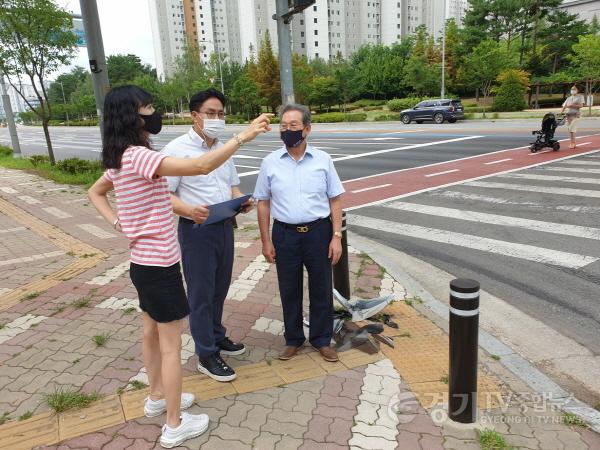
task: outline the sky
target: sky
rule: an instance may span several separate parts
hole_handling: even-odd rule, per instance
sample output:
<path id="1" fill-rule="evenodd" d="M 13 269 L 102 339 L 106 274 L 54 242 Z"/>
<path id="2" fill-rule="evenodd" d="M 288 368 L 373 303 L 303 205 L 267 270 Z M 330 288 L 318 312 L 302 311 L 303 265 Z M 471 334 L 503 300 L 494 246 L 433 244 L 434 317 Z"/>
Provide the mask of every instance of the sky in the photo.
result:
<path id="1" fill-rule="evenodd" d="M 143 63 L 148 63 L 155 67 L 155 61 L 149 12 L 148 0 L 97 0 L 101 28 L 105 53 L 107 57 L 112 54 L 126 54 L 131 53 L 140 57 Z M 73 60 L 70 66 L 66 66 L 60 69 L 51 78 L 68 71 L 77 64 L 87 69 L 89 66 L 86 48 L 79 48 L 78 54 Z M 58 5 L 71 12 L 80 13 L 80 5 L 79 0 L 54 0 Z"/>

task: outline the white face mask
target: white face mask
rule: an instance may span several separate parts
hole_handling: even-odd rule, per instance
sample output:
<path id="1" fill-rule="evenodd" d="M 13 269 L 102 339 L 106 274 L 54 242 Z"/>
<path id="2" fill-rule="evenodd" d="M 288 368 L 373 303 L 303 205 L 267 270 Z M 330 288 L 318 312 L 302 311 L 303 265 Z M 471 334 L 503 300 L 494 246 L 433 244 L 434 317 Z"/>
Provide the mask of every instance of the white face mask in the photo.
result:
<path id="1" fill-rule="evenodd" d="M 204 123 L 203 132 L 208 138 L 213 139 L 218 138 L 225 128 L 225 120 L 221 119 L 204 119 L 203 121 Z"/>
<path id="2" fill-rule="evenodd" d="M 577 90 L 573 89 L 570 91 L 571 95 L 575 95 L 579 92 Z"/>

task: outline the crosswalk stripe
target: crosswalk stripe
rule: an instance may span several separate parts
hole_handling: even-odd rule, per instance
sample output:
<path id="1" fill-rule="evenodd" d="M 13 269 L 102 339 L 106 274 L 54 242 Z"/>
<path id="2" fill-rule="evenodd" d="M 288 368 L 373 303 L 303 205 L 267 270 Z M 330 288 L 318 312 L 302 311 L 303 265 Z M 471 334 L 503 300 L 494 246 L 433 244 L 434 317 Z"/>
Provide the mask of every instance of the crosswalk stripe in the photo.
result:
<path id="1" fill-rule="evenodd" d="M 584 178 L 561 176 L 543 175 L 529 174 L 513 173 L 508 174 L 502 174 L 497 176 L 501 178 L 522 179 L 545 181 L 552 181 L 574 183 L 596 184 L 600 184 L 600 178 Z"/>
<path id="2" fill-rule="evenodd" d="M 425 227 L 400 223 L 391 221 L 355 215 L 348 215 L 348 224 L 372 229 L 419 239 L 492 253 L 530 261 L 573 269 L 579 269 L 595 262 L 598 258 L 522 244 L 481 237 L 472 235 Z"/>
<path id="3" fill-rule="evenodd" d="M 515 217 L 464 210 L 426 205 L 401 202 L 394 202 L 386 206 L 394 209 L 441 217 L 488 224 L 522 228 L 544 232 L 590 239 L 600 240 L 600 229 L 575 225 L 562 224 Z"/>
<path id="4" fill-rule="evenodd" d="M 573 173 L 592 174 L 600 174 L 600 169 L 579 168 L 567 167 L 557 167 L 548 166 L 544 167 L 536 168 L 536 170 L 552 171 L 569 172 Z"/>
<path id="5" fill-rule="evenodd" d="M 463 200 L 476 201 L 485 203 L 496 204 L 514 205 L 525 206 L 533 208 L 539 208 L 582 213 L 600 213 L 600 207 L 572 205 L 550 205 L 546 203 L 542 203 L 527 201 L 516 201 L 512 198 L 495 197 L 471 193 L 467 193 L 458 191 L 442 191 L 436 192 L 434 191 L 429 195 L 447 198 L 454 200 Z"/>
<path id="6" fill-rule="evenodd" d="M 524 185 L 508 183 L 487 182 L 481 181 L 474 181 L 464 184 L 467 186 L 479 187 L 497 189 L 502 189 L 524 191 L 534 193 L 544 193 L 560 195 L 576 196 L 583 197 L 600 198 L 600 191 L 594 190 L 587 190 L 570 188 L 539 186 Z"/>
<path id="7" fill-rule="evenodd" d="M 566 161 L 562 161 L 557 163 L 557 164 L 564 165 L 572 165 L 591 166 L 600 166 L 600 162 L 598 161 L 594 161 L 582 160 L 574 161 L 568 160 Z M 590 157 L 596 157 L 594 156 L 587 156 Z"/>

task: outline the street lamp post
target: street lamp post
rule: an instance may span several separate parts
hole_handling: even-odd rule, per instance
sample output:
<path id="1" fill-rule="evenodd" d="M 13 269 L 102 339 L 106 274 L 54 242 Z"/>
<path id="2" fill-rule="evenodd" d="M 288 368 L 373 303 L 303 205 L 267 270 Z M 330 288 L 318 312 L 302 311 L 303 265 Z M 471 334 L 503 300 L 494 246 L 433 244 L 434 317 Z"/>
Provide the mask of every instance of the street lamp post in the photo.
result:
<path id="1" fill-rule="evenodd" d="M 61 85 L 61 89 L 63 98 L 63 102 L 65 106 L 65 111 L 67 123 L 67 126 L 70 126 L 69 114 L 67 109 L 67 105 L 64 91 L 64 87 L 62 82 L 57 82 Z"/>

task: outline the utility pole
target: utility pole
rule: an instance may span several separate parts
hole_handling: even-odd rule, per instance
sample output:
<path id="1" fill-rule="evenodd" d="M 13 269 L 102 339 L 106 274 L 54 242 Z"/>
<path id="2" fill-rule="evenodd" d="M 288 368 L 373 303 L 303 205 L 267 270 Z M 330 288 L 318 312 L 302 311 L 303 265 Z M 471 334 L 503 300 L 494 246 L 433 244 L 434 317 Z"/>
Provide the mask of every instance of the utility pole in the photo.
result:
<path id="1" fill-rule="evenodd" d="M 292 16 L 287 14 L 289 13 L 289 4 L 288 0 L 276 0 L 276 14 L 273 18 L 277 20 L 278 42 L 278 49 L 280 69 L 281 90 L 282 102 L 283 105 L 295 103 L 292 66 L 291 35 L 290 27 L 289 23 Z"/>
<path id="2" fill-rule="evenodd" d="M 83 22 L 86 38 L 89 63 L 92 76 L 93 87 L 96 103 L 97 112 L 99 119 L 99 124 L 102 137 L 103 123 L 104 98 L 109 89 L 109 83 L 108 74 L 98 13 L 96 0 L 80 0 L 81 16 Z"/>
<path id="3" fill-rule="evenodd" d="M 13 157 L 18 158 L 22 157 L 19 140 L 13 114 L 12 107 L 10 102 L 10 98 L 7 92 L 4 77 L 3 75 L 0 75 L 0 85 L 3 105 L 6 118 L 11 138 L 11 142 L 13 151 Z"/>
<path id="4" fill-rule="evenodd" d="M 445 58 L 446 44 L 446 0 L 444 0 L 443 5 L 443 25 L 442 48 L 442 63 L 441 86 L 441 96 L 440 94 L 441 99 L 445 99 L 445 76 L 446 56 Z"/>

